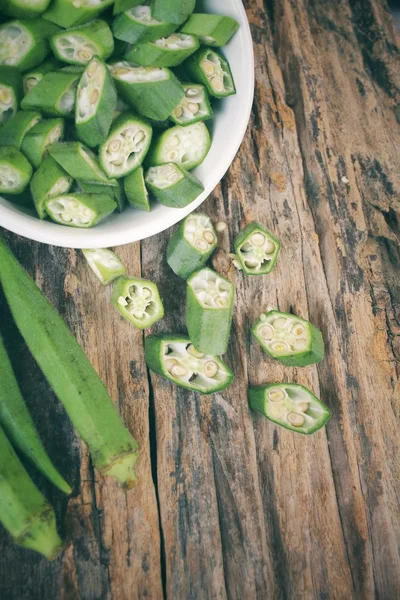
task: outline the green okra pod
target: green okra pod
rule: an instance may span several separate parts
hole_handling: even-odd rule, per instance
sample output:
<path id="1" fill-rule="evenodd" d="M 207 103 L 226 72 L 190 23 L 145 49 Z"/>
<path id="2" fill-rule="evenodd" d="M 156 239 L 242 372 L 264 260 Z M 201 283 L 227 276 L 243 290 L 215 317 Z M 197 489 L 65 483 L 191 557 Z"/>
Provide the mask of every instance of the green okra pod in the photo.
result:
<path id="1" fill-rule="evenodd" d="M 47 478 L 57 487 L 66 494 L 70 494 L 72 490 L 68 484 L 57 471 L 47 454 L 40 439 L 37 431 L 22 396 L 1 336 L 0 334 L 0 425 L 5 431 L 12 442 L 39 470 Z"/>
<path id="2" fill-rule="evenodd" d="M 221 98 L 236 94 L 236 90 L 232 73 L 228 61 L 225 59 L 216 51 L 206 47 L 199 50 L 188 58 L 184 65 L 187 73 L 190 78 L 198 83 L 205 85 L 210 95 L 217 98 Z"/>
<path id="3" fill-rule="evenodd" d="M 46 20 L 56 24 L 64 28 L 71 28 L 81 24 L 86 23 L 95 19 L 103 12 L 114 3 L 114 0 L 53 0 L 48 9 L 41 17 Z"/>
<path id="4" fill-rule="evenodd" d="M 101 20 L 96 20 L 73 29 L 64 30 L 53 35 L 50 39 L 50 44 L 56 58 L 63 62 L 78 65 L 85 65 L 95 56 L 105 60 L 110 57 L 114 50 L 114 41 L 112 33 L 107 23 Z"/>
<path id="5" fill-rule="evenodd" d="M 61 70 L 45 74 L 39 82 L 26 94 L 21 103 L 22 110 L 38 110 L 50 116 L 70 117 L 73 113 L 75 105 L 77 87 L 81 74 L 80 72 L 71 72 Z"/>
<path id="6" fill-rule="evenodd" d="M 68 173 L 77 180 L 105 185 L 110 185 L 109 179 L 102 170 L 100 166 L 96 155 L 88 148 L 79 142 L 66 142 L 53 144 L 49 149 L 51 155 L 63 168 Z"/>
<path id="7" fill-rule="evenodd" d="M 60 316 L 18 262 L 4 242 L 0 239 L 0 282 L 16 324 L 31 352 L 53 389 L 65 408 L 78 433 L 88 446 L 95 466 L 102 474 L 115 477 L 126 487 L 132 487 L 136 480 L 135 465 L 138 453 L 138 444 L 123 424 L 111 401 L 109 394 L 81 348 Z"/>
<path id="8" fill-rule="evenodd" d="M 280 249 L 280 243 L 264 226 L 257 222 L 250 222 L 239 234 L 235 240 L 235 251 L 241 267 L 244 273 L 248 275 L 260 275 L 269 274 L 273 269 L 277 261 Z"/>
<path id="9" fill-rule="evenodd" d="M 186 326 L 191 340 L 197 350 L 205 353 L 217 355 L 224 354 L 227 350 L 230 334 L 234 302 L 234 287 L 230 282 L 209 268 L 205 268 L 190 275 L 187 284 Z"/>
<path id="10" fill-rule="evenodd" d="M 285 384 L 272 383 L 262 386 L 249 388 L 248 393 L 249 402 L 252 409 L 258 412 L 277 424 L 293 431 L 305 434 L 311 434 L 323 427 L 330 418 L 331 414 L 329 410 L 312 392 L 302 385 L 294 384 Z"/>
<path id="11" fill-rule="evenodd" d="M 205 121 L 210 119 L 213 117 L 213 113 L 206 87 L 200 84 L 184 83 L 183 86 L 185 92 L 185 96 L 176 108 L 171 114 L 171 118 L 177 125 L 184 126 L 188 126 L 200 121 Z"/>
<path id="12" fill-rule="evenodd" d="M 113 10 L 113 14 L 116 15 L 126 11 L 131 8 L 139 5 L 144 1 L 142 0 L 115 0 Z"/>
<path id="13" fill-rule="evenodd" d="M 8 121 L 16 114 L 22 95 L 22 80 L 21 75 L 15 67 L 4 66 L 0 66 L 0 126 Z"/>
<path id="14" fill-rule="evenodd" d="M 77 98 L 75 108 L 75 122 L 77 137 L 90 147 L 96 147 L 104 141 L 108 134 L 113 120 L 113 116 L 117 106 L 117 94 L 113 80 L 106 65 L 99 57 L 95 56 L 89 63 L 87 67 L 83 73 L 77 88 Z"/>
<path id="15" fill-rule="evenodd" d="M 173 334 L 165 334 L 160 336 L 149 335 L 145 341 L 145 356 L 148 367 L 155 372 L 179 386 L 203 394 L 210 394 L 221 391 L 229 386 L 234 379 L 234 375 L 227 365 L 217 356 L 204 354 L 198 351 L 187 337 Z"/>
<path id="16" fill-rule="evenodd" d="M 64 135 L 64 120 L 60 118 L 55 118 L 41 121 L 28 131 L 25 136 L 22 143 L 21 148 L 22 153 L 26 156 L 31 164 L 36 168 L 38 168 L 50 145 L 61 140 Z"/>
<path id="17" fill-rule="evenodd" d="M 199 45 L 198 37 L 177 32 L 167 37 L 141 43 L 135 46 L 125 54 L 125 59 L 141 66 L 161 67 L 171 67 L 178 66 L 198 49 Z"/>
<path id="18" fill-rule="evenodd" d="M 193 213 L 183 220 L 174 234 L 170 239 L 167 248 L 167 262 L 174 272 L 179 276 L 186 279 L 196 271 L 204 267 L 217 245 L 217 236 L 211 220 L 207 215 L 199 213 Z"/>
<path id="19" fill-rule="evenodd" d="M 97 183 L 93 183 L 82 181 L 77 181 L 77 191 L 81 191 L 93 194 L 103 194 L 107 193 L 116 204 L 118 212 L 122 212 L 125 206 L 126 202 L 126 197 L 124 188 L 122 180 L 113 179 L 109 179 L 107 186 Z"/>
<path id="20" fill-rule="evenodd" d="M 1 12 L 11 17 L 25 19 L 32 19 L 38 16 L 46 10 L 51 1 L 52 0 L 2 0 L 1 8 Z"/>
<path id="21" fill-rule="evenodd" d="M 42 63 L 51 50 L 48 42 L 48 38 L 59 30 L 58 27 L 39 18 L 31 20 L 18 20 L 10 21 L 0 26 L 0 65 L 14 66 L 20 71 L 25 71 L 34 67 Z"/>
<path id="22" fill-rule="evenodd" d="M 193 13 L 180 29 L 181 32 L 197 36 L 201 44 L 214 47 L 220 47 L 226 45 L 240 27 L 239 23 L 234 19 L 230 17 L 213 14 L 197 13 Z"/>
<path id="23" fill-rule="evenodd" d="M 47 215 L 45 208 L 45 204 L 48 199 L 65 194 L 69 192 L 73 182 L 73 178 L 57 163 L 53 157 L 47 155 L 43 160 L 31 179 L 30 188 L 34 204 L 38 215 L 40 219 L 44 219 Z"/>
<path id="24" fill-rule="evenodd" d="M 145 182 L 149 190 L 156 199 L 163 205 L 174 208 L 183 208 L 195 200 L 204 190 L 204 186 L 195 176 L 176 164 L 172 163 L 168 163 L 163 165 L 152 167 L 146 172 Z"/>
<path id="25" fill-rule="evenodd" d="M 148 122 L 138 117 L 133 112 L 127 112 L 121 114 L 113 123 L 111 129 L 107 138 L 100 147 L 99 152 L 101 166 L 108 177 L 118 179 L 127 175 L 133 171 L 141 165 L 149 149 L 152 137 L 152 128 Z"/>
<path id="26" fill-rule="evenodd" d="M 51 72 L 55 71 L 59 69 L 64 65 L 54 58 L 49 57 L 45 62 L 23 74 L 23 91 L 25 95 L 35 87 L 42 79 L 45 74 Z"/>
<path id="27" fill-rule="evenodd" d="M 119 277 L 125 275 L 126 269 L 122 262 L 115 253 L 108 249 L 84 249 L 82 251 L 88 264 L 99 280 L 103 285 L 107 285 Z"/>
<path id="28" fill-rule="evenodd" d="M 124 318 L 131 322 L 134 326 L 140 329 L 148 328 L 164 317 L 164 310 L 157 286 L 153 283 L 144 279 L 128 277 L 120 277 L 116 282 L 111 298 L 111 302 Z"/>
<path id="29" fill-rule="evenodd" d="M 32 175 L 32 166 L 21 152 L 12 146 L 0 146 L 0 193 L 13 195 L 11 196 L 22 194 L 28 185 Z"/>
<path id="30" fill-rule="evenodd" d="M 37 124 L 41 121 L 41 113 L 34 111 L 18 111 L 0 130 L 0 146 L 12 146 L 20 150 L 25 135 Z"/>
<path id="31" fill-rule="evenodd" d="M 151 209 L 148 191 L 147 190 L 144 177 L 144 171 L 141 166 L 127 176 L 123 179 L 125 193 L 129 204 L 135 208 L 149 212 Z"/>
<path id="32" fill-rule="evenodd" d="M 175 126 L 167 130 L 160 135 L 153 144 L 146 159 L 146 164 L 150 166 L 154 166 L 172 162 L 189 171 L 197 167 L 203 162 L 209 151 L 211 146 L 211 137 L 207 128 L 203 122 L 199 122 L 183 127 L 179 126 Z"/>
<path id="33" fill-rule="evenodd" d="M 55 559 L 61 552 L 63 544 L 58 535 L 56 528 L 55 515 L 53 509 L 34 484 L 25 470 L 2 428 L 0 426 L 0 521 L 18 545 L 39 552 L 49 560 Z"/>
<path id="34" fill-rule="evenodd" d="M 184 23 L 193 12 L 195 8 L 196 0 L 152 0 L 151 5 L 152 13 L 156 19 L 167 21 L 180 25 L 180 24 Z"/>
<path id="35" fill-rule="evenodd" d="M 162 121 L 168 118 L 184 96 L 184 91 L 182 85 L 171 71 L 165 68 L 137 67 L 126 61 L 119 61 L 110 66 L 111 74 L 114 79 L 118 91 L 125 101 L 139 113 L 147 118 Z"/>
<path id="36" fill-rule="evenodd" d="M 131 44 L 137 44 L 155 40 L 169 36 L 177 29 L 178 25 L 167 22 L 161 22 L 157 20 L 152 16 L 150 7 L 141 3 L 140 5 L 133 7 L 119 15 L 114 20 L 112 27 L 113 33 L 116 38 L 127 42 Z"/>
<path id="37" fill-rule="evenodd" d="M 114 212 L 116 208 L 116 204 L 108 193 L 99 194 L 79 193 L 71 193 L 49 198 L 45 200 L 45 209 L 49 217 L 54 221 L 59 224 L 72 227 L 85 228 L 89 228 L 94 226 Z"/>
<path id="38" fill-rule="evenodd" d="M 324 356 L 324 344 L 321 331 L 315 327 L 309 322 L 295 315 L 273 310 L 263 313 L 253 327 L 252 332 L 255 337 L 265 351 L 273 358 L 287 366 L 291 366 L 302 367 L 320 362 Z"/>

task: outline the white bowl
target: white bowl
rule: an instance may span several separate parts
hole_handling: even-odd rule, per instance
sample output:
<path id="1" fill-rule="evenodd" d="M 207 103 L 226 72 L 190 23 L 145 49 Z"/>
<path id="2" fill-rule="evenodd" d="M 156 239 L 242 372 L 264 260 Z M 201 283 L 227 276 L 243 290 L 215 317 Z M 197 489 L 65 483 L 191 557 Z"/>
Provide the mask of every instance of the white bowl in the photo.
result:
<path id="1" fill-rule="evenodd" d="M 74 248 L 104 248 L 126 244 L 152 236 L 172 226 L 201 205 L 214 189 L 227 171 L 237 152 L 245 134 L 251 110 L 254 91 L 254 61 L 251 34 L 245 11 L 241 0 L 205 0 L 200 3 L 201 10 L 231 16 L 239 22 L 241 27 L 232 40 L 223 50 L 231 66 L 238 94 L 214 103 L 215 107 L 215 119 L 210 122 L 213 138 L 211 150 L 202 165 L 195 170 L 195 174 L 203 183 L 205 190 L 193 203 L 182 209 L 167 208 L 156 202 L 149 213 L 128 208 L 121 214 L 115 213 L 103 222 L 91 229 L 80 229 L 63 226 L 47 221 L 41 221 L 29 210 L 12 204 L 4 199 L 0 198 L 0 225 L 5 228 L 22 236 L 41 242 L 53 245 Z"/>

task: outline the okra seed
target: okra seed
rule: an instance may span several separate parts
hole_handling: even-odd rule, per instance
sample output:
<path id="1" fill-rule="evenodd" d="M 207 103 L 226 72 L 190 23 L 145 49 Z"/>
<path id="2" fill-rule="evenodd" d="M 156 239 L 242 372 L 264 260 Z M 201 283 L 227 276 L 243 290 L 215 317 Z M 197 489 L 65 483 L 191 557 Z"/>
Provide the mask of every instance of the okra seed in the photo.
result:
<path id="1" fill-rule="evenodd" d="M 36 78 L 35 77 L 31 77 L 25 80 L 25 88 L 27 92 L 31 91 L 36 85 L 38 82 Z"/>
<path id="2" fill-rule="evenodd" d="M 187 373 L 187 369 L 182 366 L 178 364 L 174 366 L 173 366 L 170 372 L 173 377 L 177 377 L 176 378 L 185 376 Z"/>
<path id="3" fill-rule="evenodd" d="M 296 351 L 300 351 L 306 349 L 307 345 L 307 340 L 303 338 L 296 340 L 293 344 L 293 349 Z"/>
<path id="4" fill-rule="evenodd" d="M 152 295 L 152 293 L 150 289 L 144 287 L 142 290 L 142 296 L 145 298 L 150 298 Z"/>
<path id="5" fill-rule="evenodd" d="M 89 67 L 87 72 L 89 76 L 90 77 L 94 76 L 97 70 L 98 66 L 98 65 L 97 61 L 92 61 Z"/>
<path id="6" fill-rule="evenodd" d="M 77 52 L 77 56 L 83 61 L 89 61 L 92 56 L 90 52 L 88 50 L 84 50 L 82 49 Z"/>
<path id="7" fill-rule="evenodd" d="M 283 405 L 278 404 L 274 404 L 270 406 L 269 411 L 270 415 L 275 418 L 278 419 L 282 418 L 284 414 L 284 409 Z"/>
<path id="8" fill-rule="evenodd" d="M 124 162 L 124 157 L 118 157 L 111 160 L 110 159 L 110 163 L 116 166 L 121 166 Z"/>
<path id="9" fill-rule="evenodd" d="M 215 298 L 215 302 L 216 306 L 221 307 L 226 307 L 227 305 L 227 299 L 223 296 L 218 296 Z"/>
<path id="10" fill-rule="evenodd" d="M 169 144 L 170 147 L 175 147 L 179 146 L 179 140 L 177 136 L 175 136 L 170 139 Z"/>
<path id="11" fill-rule="evenodd" d="M 307 411 L 309 408 L 309 403 L 305 402 L 303 402 L 298 405 L 302 412 L 307 412 Z"/>
<path id="12" fill-rule="evenodd" d="M 240 271 L 242 270 L 242 268 L 240 264 L 237 260 L 233 260 L 232 263 L 235 268 Z"/>
<path id="13" fill-rule="evenodd" d="M 111 153 L 115 153 L 119 151 L 121 146 L 121 144 L 120 140 L 112 140 L 108 146 L 107 150 Z"/>
<path id="14" fill-rule="evenodd" d="M 273 323 L 273 327 L 276 329 L 279 329 L 284 327 L 287 321 L 287 319 L 280 317 L 282 318 L 275 319 Z"/>
<path id="15" fill-rule="evenodd" d="M 275 251 L 276 247 L 274 243 L 270 240 L 267 240 L 265 247 L 265 251 L 267 254 L 271 254 Z"/>
<path id="16" fill-rule="evenodd" d="M 189 99 L 190 98 L 197 96 L 198 92 L 195 88 L 188 88 L 186 91 L 186 95 Z"/>
<path id="17" fill-rule="evenodd" d="M 267 324 L 260 328 L 259 333 L 259 334 L 263 339 L 268 340 L 272 340 L 274 336 L 274 332 L 272 327 L 268 324 Z"/>
<path id="18" fill-rule="evenodd" d="M 304 335 L 304 326 L 300 324 L 298 324 L 293 327 L 292 332 L 294 335 L 299 337 L 303 335 Z"/>
<path id="19" fill-rule="evenodd" d="M 112 70 L 115 75 L 124 75 L 128 73 L 129 73 L 129 69 L 125 68 L 116 68 Z"/>
<path id="20" fill-rule="evenodd" d="M 272 350 L 279 353 L 290 350 L 290 348 L 288 344 L 282 341 L 278 341 L 280 342 L 274 342 L 271 346 Z"/>
<path id="21" fill-rule="evenodd" d="M 198 104 L 196 103 L 191 102 L 189 103 L 188 103 L 187 107 L 192 113 L 194 115 L 198 113 L 200 108 Z"/>
<path id="22" fill-rule="evenodd" d="M 244 263 L 247 268 L 251 269 L 255 269 L 259 265 L 259 261 L 252 259 L 254 260 L 249 260 L 251 259 L 247 260 L 246 259 L 245 263 Z"/>
<path id="23" fill-rule="evenodd" d="M 258 232 L 253 234 L 250 240 L 253 245 L 259 247 L 265 246 L 264 245 L 265 241 L 265 237 L 262 233 Z"/>
<path id="24" fill-rule="evenodd" d="M 98 101 L 99 95 L 99 91 L 96 89 L 94 89 L 91 94 L 90 97 L 90 102 L 92 105 L 96 103 Z"/>
<path id="25" fill-rule="evenodd" d="M 0 100 L 2 103 L 7 105 L 12 103 L 12 98 L 11 93 L 7 90 L 4 89 L 0 91 Z"/>
<path id="26" fill-rule="evenodd" d="M 240 251 L 245 253 L 248 252 L 253 251 L 254 248 L 253 247 L 249 242 L 247 242 L 241 246 Z"/>
<path id="27" fill-rule="evenodd" d="M 222 92 L 224 89 L 224 85 L 222 79 L 219 77 L 213 77 L 210 81 L 211 85 L 214 90 L 218 92 Z"/>
<path id="28" fill-rule="evenodd" d="M 215 73 L 215 69 L 214 65 L 210 62 L 208 61 L 204 61 L 202 66 L 203 68 L 204 73 L 208 76 L 210 76 L 214 74 Z"/>
<path id="29" fill-rule="evenodd" d="M 165 362 L 165 366 L 168 371 L 169 372 L 171 373 L 173 368 L 179 365 L 178 361 L 175 359 L 166 359 Z"/>
<path id="30" fill-rule="evenodd" d="M 196 247 L 200 250 L 206 250 L 208 249 L 208 245 L 206 241 L 202 239 L 198 239 L 196 242 Z"/>
<path id="31" fill-rule="evenodd" d="M 215 224 L 215 228 L 218 233 L 221 233 L 227 229 L 227 225 L 225 222 L 221 221 L 220 221 Z"/>
<path id="32" fill-rule="evenodd" d="M 133 140 L 134 144 L 138 144 L 143 141 L 145 137 L 145 133 L 143 131 L 139 131 L 135 136 Z"/>
<path id="33" fill-rule="evenodd" d="M 197 351 L 193 344 L 190 344 L 187 348 L 187 352 L 192 356 L 196 358 L 200 359 L 204 358 L 205 355 L 204 354 Z"/>
<path id="34" fill-rule="evenodd" d="M 210 231 L 205 231 L 203 234 L 204 239 L 210 244 L 213 244 L 215 240 L 215 238 L 214 234 Z"/>
<path id="35" fill-rule="evenodd" d="M 204 373 L 209 377 L 213 377 L 217 374 L 218 370 L 218 365 L 214 361 L 210 361 L 206 363 L 204 367 Z"/>
<path id="36" fill-rule="evenodd" d="M 181 107 L 177 107 L 174 112 L 174 115 L 178 118 L 180 118 L 183 114 L 184 111 L 183 110 Z"/>
<path id="37" fill-rule="evenodd" d="M 178 152 L 176 151 L 171 151 L 168 155 L 168 160 L 172 161 L 173 162 L 178 156 Z"/>
<path id="38" fill-rule="evenodd" d="M 284 400 L 285 396 L 284 392 L 280 389 L 276 389 L 268 392 L 268 397 L 271 402 L 281 402 Z"/>
<path id="39" fill-rule="evenodd" d="M 301 414 L 292 412 L 287 415 L 287 419 L 290 424 L 296 427 L 300 427 L 304 424 L 305 420 L 305 419 Z"/>

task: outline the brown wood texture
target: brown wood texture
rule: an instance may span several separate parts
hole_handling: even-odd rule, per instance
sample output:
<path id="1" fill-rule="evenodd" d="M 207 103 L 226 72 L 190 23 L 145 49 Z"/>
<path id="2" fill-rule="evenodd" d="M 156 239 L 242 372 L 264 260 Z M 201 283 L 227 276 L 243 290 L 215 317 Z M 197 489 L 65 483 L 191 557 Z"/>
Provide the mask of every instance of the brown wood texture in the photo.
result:
<path id="1" fill-rule="evenodd" d="M 228 360 L 236 375 L 235 383 L 227 390 L 208 398 L 179 389 L 145 369 L 142 334 L 124 322 L 109 304 L 110 289 L 103 289 L 91 275 L 80 252 L 45 246 L 2 232 L 23 264 L 64 317 L 105 382 L 125 422 L 140 442 L 139 485 L 129 493 L 94 472 L 89 456 L 16 331 L 0 295 L 0 325 L 26 399 L 52 458 L 74 487 L 74 497 L 65 500 L 30 468 L 32 475 L 55 506 L 60 527 L 69 544 L 63 555 L 52 564 L 11 544 L 6 534 L 0 533 L 0 598 L 16 600 L 191 599 L 391 599 L 400 598 L 400 488 L 399 415 L 400 301 L 399 252 L 400 174 L 400 62 L 389 10 L 384 0 L 245 0 L 253 35 L 256 61 L 256 90 L 254 108 L 247 135 L 230 171 L 202 208 L 215 219 L 228 222 L 212 265 L 236 285 L 236 309 Z M 250 335 L 251 325 L 268 304 L 309 318 L 323 331 L 328 353 L 322 364 L 302 369 L 285 368 L 267 359 Z M 246 397 L 247 385 L 284 380 L 306 384 L 330 406 L 333 416 L 326 428 L 310 437 L 293 434 L 250 412 Z M 184 283 L 168 269 L 164 257 L 170 230 L 142 243 L 116 249 L 130 272 L 157 281 L 165 301 L 166 317 L 152 329 L 157 332 L 184 331 Z M 261 221 L 279 237 L 282 247 L 278 268 L 268 277 L 247 278 L 235 270 L 227 256 L 238 231 L 253 218 Z"/>

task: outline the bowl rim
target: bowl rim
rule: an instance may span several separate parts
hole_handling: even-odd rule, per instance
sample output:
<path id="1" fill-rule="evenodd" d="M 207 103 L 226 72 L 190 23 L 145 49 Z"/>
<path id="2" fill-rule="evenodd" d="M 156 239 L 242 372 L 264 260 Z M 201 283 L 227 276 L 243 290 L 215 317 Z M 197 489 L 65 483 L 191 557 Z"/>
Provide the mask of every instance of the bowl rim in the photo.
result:
<path id="1" fill-rule="evenodd" d="M 254 64 L 254 52 L 250 27 L 242 0 L 230 0 L 241 15 L 241 31 L 245 42 L 242 46 L 242 57 L 248 66 L 244 84 L 247 90 L 246 100 L 241 109 L 242 116 L 235 144 L 230 147 L 226 155 L 224 169 L 214 174 L 203 193 L 193 202 L 183 209 L 168 209 L 164 217 L 155 223 L 150 222 L 138 227 L 133 227 L 123 232 L 111 230 L 103 231 L 100 226 L 89 229 L 76 229 L 40 220 L 35 216 L 20 211 L 18 206 L 1 199 L 0 206 L 0 226 L 23 237 L 39 242 L 60 247 L 81 249 L 86 248 L 102 248 L 115 247 L 143 240 L 158 234 L 173 226 L 198 208 L 212 193 L 229 169 L 243 141 L 248 126 L 253 104 L 255 83 Z"/>

